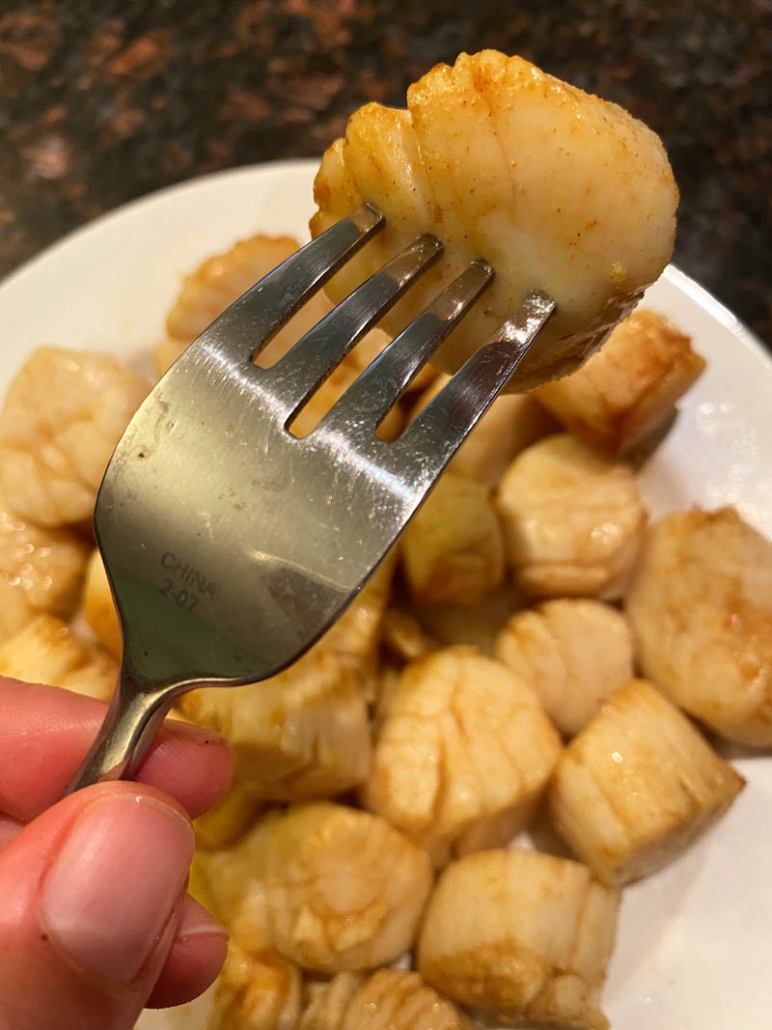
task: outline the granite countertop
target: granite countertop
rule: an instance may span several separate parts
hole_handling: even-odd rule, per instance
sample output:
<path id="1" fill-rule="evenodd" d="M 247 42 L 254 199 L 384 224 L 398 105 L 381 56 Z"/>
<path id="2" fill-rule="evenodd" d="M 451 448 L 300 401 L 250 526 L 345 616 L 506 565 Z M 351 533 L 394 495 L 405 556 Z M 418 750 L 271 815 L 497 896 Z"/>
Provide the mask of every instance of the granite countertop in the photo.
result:
<path id="1" fill-rule="evenodd" d="M 281 158 L 318 155 L 344 128 L 348 113 L 368 99 L 402 106 L 406 86 L 434 63 L 488 46 L 525 56 L 555 75 L 618 102 L 648 123 L 665 140 L 682 194 L 676 262 L 715 294 L 772 345 L 772 11 L 770 0 L 598 0 L 554 0 L 537 13 L 497 0 L 461 4 L 455 0 L 261 0 L 116 0 L 7 0 L 0 8 L 0 275 L 5 274 L 64 233 L 116 205 L 170 183 L 226 167 Z"/>

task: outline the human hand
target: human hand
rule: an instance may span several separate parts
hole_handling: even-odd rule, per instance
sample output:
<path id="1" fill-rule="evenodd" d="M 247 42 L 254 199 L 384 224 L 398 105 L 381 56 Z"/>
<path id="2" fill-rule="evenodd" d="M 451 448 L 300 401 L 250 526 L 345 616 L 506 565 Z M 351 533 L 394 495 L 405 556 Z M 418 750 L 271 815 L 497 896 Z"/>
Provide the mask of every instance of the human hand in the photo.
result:
<path id="1" fill-rule="evenodd" d="M 58 689 L 0 680 L 0 1030 L 131 1030 L 142 1008 L 180 1004 L 198 995 L 213 981 L 224 959 L 227 937 L 222 927 L 185 891 L 195 841 L 189 819 L 211 807 L 226 790 L 232 771 L 232 753 L 223 738 L 176 721 L 163 728 L 134 781 L 96 784 L 60 800 L 97 733 L 105 708 L 102 703 Z"/>

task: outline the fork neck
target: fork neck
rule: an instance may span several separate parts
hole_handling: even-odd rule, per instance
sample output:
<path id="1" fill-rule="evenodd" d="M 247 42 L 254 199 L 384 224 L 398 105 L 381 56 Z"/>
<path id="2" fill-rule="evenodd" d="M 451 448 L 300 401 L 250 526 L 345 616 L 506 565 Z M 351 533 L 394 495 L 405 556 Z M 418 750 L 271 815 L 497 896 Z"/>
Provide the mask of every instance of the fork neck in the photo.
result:
<path id="1" fill-rule="evenodd" d="M 174 699 L 173 693 L 166 688 L 161 688 L 142 677 L 130 663 L 124 661 L 116 688 L 98 735 L 75 778 L 68 788 L 67 794 L 98 782 L 132 778 L 146 754 Z"/>

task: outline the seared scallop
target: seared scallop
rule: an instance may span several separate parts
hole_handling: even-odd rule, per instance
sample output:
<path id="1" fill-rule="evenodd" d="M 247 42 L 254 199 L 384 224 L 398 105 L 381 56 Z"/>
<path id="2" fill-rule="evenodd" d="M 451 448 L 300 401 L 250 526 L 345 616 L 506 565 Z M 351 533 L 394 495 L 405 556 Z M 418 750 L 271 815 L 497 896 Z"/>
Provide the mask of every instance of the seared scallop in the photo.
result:
<path id="1" fill-rule="evenodd" d="M 0 492 L 0 642 L 20 631 L 39 614 L 45 613 L 65 617 L 73 614 L 82 587 L 89 547 L 80 536 L 65 528 L 42 528 L 14 512 Z"/>
<path id="2" fill-rule="evenodd" d="M 584 596 L 612 600 L 623 594 L 634 563 L 647 517 L 630 470 L 599 455 L 566 433 L 540 440 L 518 456 L 502 478 L 498 493 L 498 510 L 503 526 L 508 559 L 521 590 L 536 597 Z"/>
<path id="3" fill-rule="evenodd" d="M 617 326 L 601 349 L 581 368 L 567 377 L 544 385 L 537 392 L 538 399 L 565 427 L 588 443 L 612 455 L 628 455 L 670 423 L 675 413 L 675 403 L 696 380 L 705 368 L 705 361 L 692 350 L 690 337 L 680 331 L 662 315 L 646 309 L 636 311 Z"/>
<path id="4" fill-rule="evenodd" d="M 231 940 L 223 968 L 218 978 L 207 1022 L 207 1030 L 295 1030 L 301 1007 L 301 991 L 302 979 L 300 970 L 290 962 L 270 950 L 249 952 Z"/>
<path id="5" fill-rule="evenodd" d="M 0 646 L 0 675 L 31 682 L 60 687 L 104 700 L 110 696 L 117 682 L 118 662 L 101 648 L 80 640 L 64 622 L 49 614 L 41 614 Z"/>
<path id="6" fill-rule="evenodd" d="M 605 699 L 598 714 L 568 746 L 557 765 L 549 791 L 550 812 L 558 830 L 577 856 L 587 863 L 604 883 L 621 886 L 662 867 L 723 814 L 743 787 L 744 781 L 706 742 L 691 722 L 650 684 L 634 680 Z"/>
<path id="7" fill-rule="evenodd" d="M 429 857 L 380 817 L 332 803 L 321 802 L 291 807 L 287 812 L 269 813 L 232 849 L 201 856 L 201 869 L 215 911 L 239 943 L 249 950 L 271 947 L 298 966 L 326 973 L 367 969 L 391 962 L 411 947 L 432 882 Z"/>
<path id="8" fill-rule="evenodd" d="M 565 735 L 570 736 L 579 731 L 596 712 L 600 699 L 633 678 L 633 654 L 632 635 L 624 616 L 615 608 L 602 602 L 586 599 L 560 599 L 543 603 L 535 609 L 515 613 L 496 638 L 495 655 L 535 689 L 544 708 Z"/>
<path id="9" fill-rule="evenodd" d="M 368 201 L 386 215 L 386 227 L 328 286 L 331 297 L 339 298 L 422 232 L 435 234 L 446 246 L 441 262 L 384 322 L 388 329 L 425 305 L 438 286 L 454 277 L 474 259 L 483 258 L 497 271 L 492 287 L 440 350 L 437 361 L 445 371 L 453 371 L 517 310 L 529 290 L 544 290 L 555 299 L 558 308 L 511 382 L 516 389 L 527 389 L 576 369 L 638 301 L 645 287 L 658 277 L 672 253 L 678 193 L 662 143 L 655 134 L 621 108 L 559 81 L 523 59 L 488 50 L 472 55 L 462 54 L 453 66 L 437 65 L 407 91 L 407 111 L 369 103 L 350 117 L 345 134 L 325 154 L 315 182 L 316 213 L 310 225 L 315 235 Z"/>
<path id="10" fill-rule="evenodd" d="M 772 543 L 745 522 L 734 509 L 726 508 L 711 512 L 696 509 L 667 516 L 649 532 L 625 606 L 636 638 L 642 671 L 677 704 L 723 737 L 752 746 L 772 746 Z"/>
<path id="11" fill-rule="evenodd" d="M 72 523 L 82 523 L 91 518 L 98 489 L 110 456 L 128 423 L 148 392 L 149 383 L 112 357 L 99 353 L 47 347 L 35 350 L 11 382 L 0 416 L 0 491 L 12 501 L 15 513 L 42 526 L 54 527 Z"/>
<path id="12" fill-rule="evenodd" d="M 401 539 L 401 550 L 406 581 L 413 600 L 419 604 L 453 603 L 473 606 L 502 582 L 504 574 L 504 545 L 501 527 L 486 487 L 470 477 L 448 472 L 442 476 L 430 495 L 407 526 Z"/>
<path id="13" fill-rule="evenodd" d="M 451 855 L 507 843 L 528 821 L 558 759 L 560 748 L 559 736 L 540 707 L 535 692 L 505 666 L 467 647 L 446 648 L 408 666 L 381 705 L 371 772 L 363 791 L 364 804 L 429 852 L 436 866 L 445 865 Z"/>
<path id="14" fill-rule="evenodd" d="M 325 992 L 304 1013 L 297 1030 L 474 1030 L 476 1024 L 461 1013 L 457 1007 L 423 982 L 417 973 L 399 969 L 382 969 L 371 975 L 358 987 L 351 980 L 340 982 L 347 973 L 335 978 Z"/>
<path id="15" fill-rule="evenodd" d="M 443 873 L 427 908 L 418 948 L 418 969 L 422 977 L 441 993 L 465 1005 L 489 1011 L 495 1018 L 519 1025 L 524 1022 L 576 1030 L 605 1030 L 609 1026 L 599 1004 L 607 964 L 613 947 L 620 893 L 599 883 L 583 864 L 524 849 L 484 851 L 452 863 Z"/>

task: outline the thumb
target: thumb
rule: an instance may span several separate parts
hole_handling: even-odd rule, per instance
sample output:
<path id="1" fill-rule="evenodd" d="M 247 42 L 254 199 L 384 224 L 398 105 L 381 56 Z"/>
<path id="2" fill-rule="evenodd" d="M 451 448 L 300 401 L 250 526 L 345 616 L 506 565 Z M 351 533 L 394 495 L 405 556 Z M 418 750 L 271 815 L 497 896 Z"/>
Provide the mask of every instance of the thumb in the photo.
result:
<path id="1" fill-rule="evenodd" d="M 99 784 L 66 798 L 25 827 L 0 854 L 0 967 L 3 986 L 0 998 L 0 1030 L 131 1030 L 156 981 L 174 941 L 195 838 L 188 817 L 168 798 L 150 788 L 131 783 Z"/>

